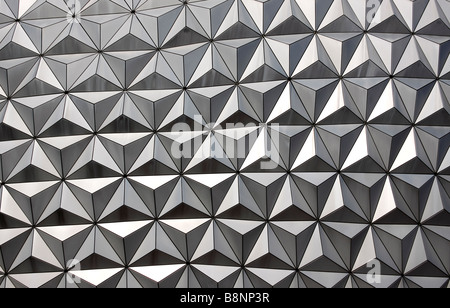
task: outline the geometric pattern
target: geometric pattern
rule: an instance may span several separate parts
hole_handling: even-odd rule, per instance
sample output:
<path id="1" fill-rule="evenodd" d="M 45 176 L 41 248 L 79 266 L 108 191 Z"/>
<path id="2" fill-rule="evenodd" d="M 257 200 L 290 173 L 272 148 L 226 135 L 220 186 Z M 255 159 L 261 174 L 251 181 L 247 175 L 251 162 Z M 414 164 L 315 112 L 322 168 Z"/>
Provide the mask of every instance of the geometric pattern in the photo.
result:
<path id="1" fill-rule="evenodd" d="M 309 287 L 450 287 L 450 2 L 443 0 L 217 0 L 195 1 L 157 0 L 0 0 L 0 288 L 21 287 L 145 287 L 244 287 Z M 379 262 L 380 280 L 374 284 L 366 280 L 372 260 Z M 192 155 L 177 156 L 172 149 L 189 150 Z M 180 122 L 184 128 L 182 132 L 172 130 Z M 237 156 L 237 144 L 246 145 Z"/>

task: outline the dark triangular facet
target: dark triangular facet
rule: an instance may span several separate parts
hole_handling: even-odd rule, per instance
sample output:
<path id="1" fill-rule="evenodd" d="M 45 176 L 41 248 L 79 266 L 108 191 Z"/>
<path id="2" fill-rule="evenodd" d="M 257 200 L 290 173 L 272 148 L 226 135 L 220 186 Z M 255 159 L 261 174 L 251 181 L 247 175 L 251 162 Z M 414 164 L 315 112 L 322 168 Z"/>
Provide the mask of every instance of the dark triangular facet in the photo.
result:
<path id="1" fill-rule="evenodd" d="M 74 92 L 92 92 L 113 91 L 121 91 L 122 89 L 116 85 L 109 81 L 97 75 L 95 75 L 74 88 L 71 90 Z"/>
<path id="2" fill-rule="evenodd" d="M 139 221 L 150 220 L 153 218 L 152 217 L 137 211 L 127 206 L 123 206 L 117 210 L 107 216 L 101 220 L 101 223 L 111 223 L 127 221 Z"/>
<path id="3" fill-rule="evenodd" d="M 312 65 L 301 72 L 294 76 L 295 79 L 327 79 L 331 78 L 334 79 L 338 77 L 337 74 L 324 64 L 322 62 L 318 61 Z"/>
<path id="4" fill-rule="evenodd" d="M 58 55 L 71 54 L 92 53 L 96 53 L 97 51 L 91 47 L 76 39 L 72 37 L 67 37 L 64 39 L 45 53 L 48 56 Z"/>
<path id="5" fill-rule="evenodd" d="M 363 76 L 367 78 L 370 77 L 386 77 L 390 76 L 373 62 L 369 60 L 357 68 L 345 75 L 346 78 L 360 78 Z"/>
<path id="6" fill-rule="evenodd" d="M 182 203 L 175 208 L 169 212 L 163 215 L 160 219 L 183 219 L 208 218 L 208 216 L 204 213 L 190 206 L 183 203 Z"/>
<path id="7" fill-rule="evenodd" d="M 74 123 L 69 121 L 66 119 L 62 119 L 49 128 L 44 131 L 43 133 L 38 136 L 41 138 L 51 137 L 58 136 L 66 136 L 81 135 L 85 135 L 90 133 L 89 131 L 79 126 Z"/>
<path id="8" fill-rule="evenodd" d="M 303 117 L 293 110 L 291 109 L 282 115 L 271 121 L 273 123 L 277 123 L 281 125 L 310 125 L 311 123 L 309 120 Z"/>
<path id="9" fill-rule="evenodd" d="M 78 225 L 89 224 L 90 222 L 83 218 L 74 214 L 63 209 L 59 209 L 56 211 L 48 217 L 43 220 L 43 221 L 39 223 L 39 227 L 64 226 L 67 225 Z"/>
<path id="10" fill-rule="evenodd" d="M 438 126 L 447 127 L 450 122 L 450 116 L 449 112 L 443 109 L 440 110 L 434 113 L 425 119 L 418 123 L 418 125 L 423 126 Z"/>
<path id="11" fill-rule="evenodd" d="M 24 139 L 28 139 L 30 137 L 29 136 L 22 132 L 8 125 L 3 124 L 5 123 L 0 123 L 0 142 Z"/>
<path id="12" fill-rule="evenodd" d="M 418 34 L 425 35 L 435 35 L 450 36 L 450 29 L 441 19 L 437 19 L 437 20 L 426 26 L 417 32 Z"/>
<path id="13" fill-rule="evenodd" d="M 320 121 L 320 125 L 332 125 L 336 123 L 344 124 L 360 124 L 362 121 L 359 117 L 354 114 L 349 108 L 345 107 L 339 110 L 326 118 L 324 120 Z"/>
<path id="14" fill-rule="evenodd" d="M 441 212 L 437 214 L 428 220 L 426 222 L 427 225 L 439 226 L 443 226 L 444 227 L 448 226 L 448 222 L 450 218 L 450 213 L 444 210 L 444 211 Z"/>
<path id="15" fill-rule="evenodd" d="M 155 73 L 150 75 L 150 76 L 133 86 L 130 90 L 135 91 L 141 90 L 162 89 L 175 89 L 180 88 L 180 86 L 161 75 L 157 73 Z"/>
<path id="16" fill-rule="evenodd" d="M 237 263 L 222 254 L 215 250 L 210 252 L 195 260 L 194 264 L 199 264 L 210 265 L 212 264 L 220 266 L 228 266 L 233 267 L 239 266 Z"/>
<path id="17" fill-rule="evenodd" d="M 310 33 L 314 30 L 312 30 L 298 19 L 296 17 L 292 16 L 287 19 L 281 24 L 274 29 L 270 31 L 267 35 L 272 36 L 284 35 L 303 34 Z"/>
<path id="18" fill-rule="evenodd" d="M 262 218 L 261 217 L 257 215 L 252 211 L 245 207 L 241 205 L 236 205 L 236 206 L 218 215 L 219 218 L 224 219 L 234 219 L 255 220 L 259 220 Z"/>
<path id="19" fill-rule="evenodd" d="M 260 35 L 242 23 L 238 22 L 229 28 L 223 33 L 219 35 L 216 39 L 217 41 L 228 40 L 247 38 L 252 38 L 259 37 Z"/>
<path id="20" fill-rule="evenodd" d="M 132 264 L 132 267 L 147 266 L 151 264 L 155 266 L 162 265 L 179 264 L 180 260 L 175 258 L 172 256 L 168 254 L 158 250 L 154 250 L 137 261 Z"/>
<path id="21" fill-rule="evenodd" d="M 425 262 L 425 263 L 421 265 L 417 268 L 409 272 L 408 271 L 408 276 L 412 276 L 412 277 L 416 276 L 429 277 L 440 277 L 444 278 L 448 275 L 437 268 L 437 267 L 430 262 Z"/>
<path id="22" fill-rule="evenodd" d="M 71 179 L 95 178 L 99 178 L 114 177 L 118 176 L 117 172 L 114 171 L 94 161 L 92 161 L 87 164 L 68 177 Z"/>
<path id="23" fill-rule="evenodd" d="M 395 16 L 392 16 L 382 22 L 371 29 L 370 32 L 377 33 L 395 33 L 406 34 L 410 34 L 410 32 L 408 28 Z"/>
<path id="24" fill-rule="evenodd" d="M 23 228 L 29 227 L 23 222 L 18 220 L 13 217 L 4 214 L 0 214 L 0 228 L 3 229 Z M 1 261 L 1 257 L 0 260 L 0 265 L 2 264 Z"/>
<path id="25" fill-rule="evenodd" d="M 101 129 L 102 130 L 98 133 L 104 134 L 111 133 L 131 133 L 146 132 L 150 132 L 150 129 L 146 127 L 124 115 L 123 115 L 116 119 L 105 127 Z"/>
<path id="26" fill-rule="evenodd" d="M 247 265 L 248 267 L 255 268 L 268 268 L 275 269 L 288 270 L 292 268 L 293 267 L 289 265 L 277 258 L 271 254 L 266 254 L 266 255 L 254 261 Z"/>
<path id="27" fill-rule="evenodd" d="M 248 83 L 252 83 L 265 81 L 269 81 L 286 80 L 286 77 L 282 75 L 281 74 L 270 67 L 266 65 L 264 65 L 251 74 L 242 81 L 243 84 Z"/>
<path id="28" fill-rule="evenodd" d="M 407 163 L 392 171 L 393 173 L 404 174 L 428 174 L 432 173 L 432 172 L 428 166 L 418 158 L 414 158 L 414 159 Z"/>
<path id="29" fill-rule="evenodd" d="M 44 273 L 47 272 L 59 272 L 60 270 L 55 266 L 36 258 L 30 257 L 32 258 L 30 258 L 26 260 L 13 270 L 9 273 L 14 274 L 24 274 L 32 272 Z"/>
<path id="30" fill-rule="evenodd" d="M 368 223 L 366 222 L 368 221 L 356 214 L 348 208 L 344 207 L 330 214 L 323 218 L 324 221 L 334 222 L 339 223 L 339 222 L 344 220 L 349 223 L 362 224 Z"/>
<path id="31" fill-rule="evenodd" d="M 395 125 L 411 125 L 410 121 L 405 118 L 399 111 L 395 109 L 391 109 L 373 120 L 369 123 L 374 124 L 388 124 L 395 123 Z"/>
<path id="32" fill-rule="evenodd" d="M 417 61 L 417 62 L 413 64 L 404 70 L 400 72 L 395 76 L 399 77 L 403 77 L 407 78 L 411 76 L 414 76 L 414 78 L 433 79 L 437 78 L 436 77 L 421 61 Z"/>
<path id="33" fill-rule="evenodd" d="M 110 46 L 104 51 L 108 52 L 127 51 L 132 51 L 151 50 L 155 48 L 151 45 L 145 42 L 133 35 L 129 34 L 124 37 Z"/>
<path id="34" fill-rule="evenodd" d="M 290 207 L 281 213 L 272 218 L 273 221 L 310 221 L 314 219 L 314 218 L 297 207 L 295 206 L 290 206 Z"/>
<path id="35" fill-rule="evenodd" d="M 31 165 L 30 165 L 20 172 L 8 180 L 8 183 L 34 182 L 49 181 L 54 181 L 59 179 L 58 177 L 43 170 L 35 166 Z"/>
<path id="36" fill-rule="evenodd" d="M 215 159 L 207 159 L 186 172 L 186 174 L 204 174 L 225 173 L 230 173 L 234 172 L 234 170 L 219 161 Z"/>
<path id="37" fill-rule="evenodd" d="M 356 163 L 351 166 L 350 166 L 345 169 L 345 172 L 354 173 L 362 173 L 360 172 L 369 173 L 384 173 L 385 171 L 382 166 L 381 166 L 377 163 L 371 158 L 369 157 L 365 157 L 365 158 Z"/>
<path id="38" fill-rule="evenodd" d="M 322 33 L 335 33 L 339 32 L 348 33 L 357 32 L 361 32 L 362 29 L 355 24 L 349 17 L 345 16 L 341 16 L 341 17 L 337 19 L 330 24 L 326 26 L 319 31 Z"/>
<path id="39" fill-rule="evenodd" d="M 179 173 L 168 167 L 164 164 L 155 160 L 151 160 L 151 161 L 143 165 L 131 173 L 130 172 L 130 176 L 137 176 L 156 175 L 175 175 L 179 174 Z"/>
<path id="40" fill-rule="evenodd" d="M 164 49 L 169 48 L 173 48 L 175 47 L 201 43 L 209 42 L 209 39 L 196 32 L 190 28 L 187 27 L 182 30 L 173 38 L 167 43 L 163 46 Z"/>
<path id="41" fill-rule="evenodd" d="M 92 254 L 83 260 L 80 264 L 81 269 L 106 269 L 121 268 L 121 265 L 111 260 L 100 255 L 95 253 L 96 254 Z"/>
<path id="42" fill-rule="evenodd" d="M 210 70 L 210 71 L 197 80 L 193 83 L 191 84 L 190 88 L 196 89 L 195 88 L 215 87 L 229 85 L 234 85 L 234 81 L 231 80 L 219 72 L 215 70 Z"/>
<path id="43" fill-rule="evenodd" d="M 330 259 L 325 256 L 321 256 L 316 260 L 306 266 L 301 268 L 302 271 L 311 271 L 332 272 L 341 272 L 341 273 L 345 272 L 345 269 L 344 269 Z"/>
<path id="44" fill-rule="evenodd" d="M 398 209 L 394 210 L 378 220 L 377 219 L 377 224 L 383 225 L 387 225 L 391 224 L 396 225 L 407 225 L 414 224 L 414 222 L 411 218 L 406 215 L 401 211 Z"/>
<path id="45" fill-rule="evenodd" d="M 336 170 L 335 169 L 320 158 L 316 156 L 315 156 L 300 166 L 296 168 L 295 168 L 294 172 L 333 172 Z"/>
<path id="46" fill-rule="evenodd" d="M 30 50 L 25 48 L 20 45 L 13 42 L 12 42 L 3 47 L 0 51 L 0 61 L 21 58 L 33 57 L 36 56 L 36 53 Z"/>
<path id="47" fill-rule="evenodd" d="M 241 123 L 245 125 L 245 126 L 250 125 L 258 125 L 259 123 L 260 122 L 256 119 L 241 111 L 238 111 L 221 123 L 217 123 L 224 126 L 225 128 L 227 122 L 228 123 Z"/>
<path id="48" fill-rule="evenodd" d="M 19 98 L 22 97 L 36 96 L 52 94 L 57 94 L 62 92 L 61 90 L 46 83 L 40 80 L 36 79 L 35 79 L 29 83 L 15 94 L 15 97 Z"/>

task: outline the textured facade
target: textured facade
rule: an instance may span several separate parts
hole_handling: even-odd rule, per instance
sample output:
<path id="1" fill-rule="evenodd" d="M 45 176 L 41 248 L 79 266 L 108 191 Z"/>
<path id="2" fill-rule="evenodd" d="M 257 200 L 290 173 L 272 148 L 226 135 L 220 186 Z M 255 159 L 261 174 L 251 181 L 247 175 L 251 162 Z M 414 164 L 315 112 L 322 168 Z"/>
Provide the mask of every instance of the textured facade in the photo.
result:
<path id="1" fill-rule="evenodd" d="M 439 287 L 448 287 L 450 274 L 450 2 L 443 0 L 217 0 L 195 1 L 160 0 L 0 0 L 0 287 Z"/>

